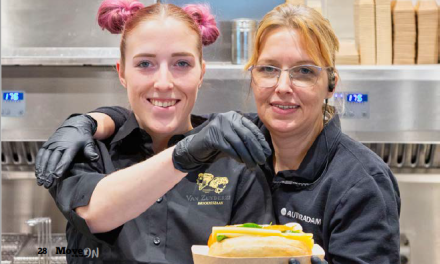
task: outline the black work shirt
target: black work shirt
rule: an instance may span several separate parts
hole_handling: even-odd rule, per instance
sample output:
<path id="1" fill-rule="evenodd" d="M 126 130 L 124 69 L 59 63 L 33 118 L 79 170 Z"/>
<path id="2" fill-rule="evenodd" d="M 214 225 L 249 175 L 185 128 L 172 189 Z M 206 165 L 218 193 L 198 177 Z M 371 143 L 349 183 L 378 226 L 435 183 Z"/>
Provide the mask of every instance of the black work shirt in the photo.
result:
<path id="1" fill-rule="evenodd" d="M 269 158 L 263 168 L 272 185 L 272 194 L 277 222 L 284 224 L 290 222 L 297 222 L 301 224 L 305 232 L 313 233 L 315 242 L 324 248 L 328 262 L 335 264 L 389 264 L 400 263 L 399 251 L 400 247 L 399 219 L 400 209 L 400 195 L 396 179 L 386 164 L 378 156 L 365 146 L 342 133 L 339 119 L 336 115 L 324 128 L 315 141 L 297 170 L 289 170 L 274 172 L 273 157 Z M 256 115 L 246 115 L 260 127 L 269 143 L 272 144 L 269 132 Z"/>
<path id="2" fill-rule="evenodd" d="M 94 189 L 99 181 L 115 170 L 122 169 L 143 161 L 154 155 L 152 148 L 152 139 L 144 130 L 140 129 L 133 113 L 110 141 L 105 144 L 97 141 L 100 157 L 97 162 L 86 162 L 79 160 L 74 164 L 69 174 L 63 177 L 50 191 L 58 206 L 68 221 L 66 231 L 68 243 L 67 249 L 74 250 L 89 248 L 93 250 L 99 249 L 99 258 L 81 255 L 67 254 L 68 263 L 192 263 L 191 246 L 206 244 L 211 231 L 211 227 L 248 222 L 267 223 L 273 221 L 272 203 L 268 184 L 260 169 L 252 171 L 231 158 L 222 158 L 198 171 L 190 173 L 155 203 L 138 217 L 109 232 L 100 234 L 92 234 L 85 221 L 75 212 L 75 208 L 88 205 Z M 184 135 L 174 135 L 169 142 L 170 147 L 186 136 L 195 133 L 209 122 L 205 117 L 191 116 L 194 129 Z"/>
<path id="3" fill-rule="evenodd" d="M 313 233 L 315 242 L 323 247 L 326 253 L 326 258 L 330 264 L 377 264 L 400 263 L 399 252 L 400 248 L 399 229 L 400 195 L 396 179 L 386 164 L 374 153 L 365 146 L 342 133 L 339 119 L 336 115 L 324 128 L 308 151 L 298 170 L 279 171 L 275 174 L 273 166 L 273 157 L 268 158 L 267 162 L 262 168 L 271 186 L 275 213 L 278 223 L 298 222 L 302 225 L 305 232 Z M 111 116 L 117 125 L 125 120 L 123 107 L 105 107 L 95 110 Z M 269 132 L 256 114 L 243 114 L 256 124 L 262 131 L 273 150 L 272 141 Z"/>

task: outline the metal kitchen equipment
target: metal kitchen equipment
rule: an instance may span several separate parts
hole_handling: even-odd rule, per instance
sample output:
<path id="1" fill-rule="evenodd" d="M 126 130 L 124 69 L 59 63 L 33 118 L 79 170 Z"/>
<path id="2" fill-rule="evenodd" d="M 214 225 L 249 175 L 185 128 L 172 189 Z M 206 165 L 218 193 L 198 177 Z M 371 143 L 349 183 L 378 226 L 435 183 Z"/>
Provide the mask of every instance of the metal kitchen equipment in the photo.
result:
<path id="1" fill-rule="evenodd" d="M 38 262 L 44 264 L 49 264 L 52 256 L 51 247 L 52 249 L 52 244 L 51 219 L 47 217 L 41 217 L 37 218 L 29 219 L 26 223 L 32 227 L 36 227 L 37 231 L 37 236 Z"/>
<path id="2" fill-rule="evenodd" d="M 38 240 L 38 236 L 33 234 L 22 234 L 8 233 L 2 235 L 2 264 L 38 264 L 43 263 L 42 258 L 35 253 L 39 251 Z M 47 249 L 53 254 L 50 258 L 46 258 L 47 262 L 45 263 L 56 264 L 67 264 L 66 258 L 64 254 L 56 253 L 56 247 L 60 248 L 67 247 L 67 242 L 65 234 L 56 233 L 52 234 L 51 241 L 52 247 Z"/>
<path id="3" fill-rule="evenodd" d="M 252 48 L 255 37 L 257 26 L 257 21 L 252 19 L 242 18 L 232 20 L 232 33 L 231 37 L 232 41 L 232 47 L 231 51 L 232 55 L 232 64 L 245 64 L 252 55 Z"/>
<path id="4" fill-rule="evenodd" d="M 36 185 L 33 169 L 38 148 L 71 113 L 89 111 L 99 106 L 110 105 L 128 106 L 126 91 L 120 84 L 114 65 L 119 56 L 119 37 L 101 31 L 95 25 L 95 11 L 101 1 L 82 0 L 74 1 L 46 0 L 34 1 L 32 8 L 26 0 L 2 0 L 2 90 L 18 94 L 8 98 L 8 104 L 2 104 L 5 110 L 14 103 L 24 104 L 23 114 L 16 117 L 2 115 L 2 231 L 2 253 L 14 255 L 15 261 L 24 261 L 29 258 L 36 258 L 35 251 L 37 237 L 32 228 L 25 224 L 26 220 L 43 216 L 51 218 L 53 233 L 65 233 L 66 220 L 54 203 L 47 190 Z M 440 264 L 440 160 L 440 66 L 339 66 L 340 80 L 333 101 L 337 103 L 343 100 L 345 107 L 342 123 L 343 131 L 366 145 L 387 162 L 398 179 L 402 201 L 401 222 L 402 244 L 402 258 L 411 264 L 426 263 Z M 199 93 L 194 113 L 220 112 L 235 109 L 247 112 L 256 110 L 249 88 L 249 75 L 243 72 L 242 65 L 230 64 L 230 42 L 220 42 L 208 47 L 205 58 L 219 57 L 225 59 L 215 63 L 208 60 L 203 86 Z M 63 246 L 66 242 L 54 234 L 52 238 L 52 246 Z M 57 16 L 67 23 L 57 23 Z M 227 31 L 232 28 L 227 23 Z M 347 24 L 342 18 L 340 23 Z"/>

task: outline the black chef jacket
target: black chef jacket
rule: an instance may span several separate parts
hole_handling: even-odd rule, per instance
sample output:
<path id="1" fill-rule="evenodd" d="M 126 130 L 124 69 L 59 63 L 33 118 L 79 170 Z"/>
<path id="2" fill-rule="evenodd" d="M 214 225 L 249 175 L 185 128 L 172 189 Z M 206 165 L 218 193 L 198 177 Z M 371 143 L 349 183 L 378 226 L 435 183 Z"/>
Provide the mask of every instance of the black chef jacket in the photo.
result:
<path id="1" fill-rule="evenodd" d="M 130 114 L 127 120 L 108 143 L 97 142 L 101 159 L 95 162 L 88 162 L 77 160 L 70 172 L 56 185 L 51 188 L 50 192 L 59 208 L 68 221 L 66 231 L 68 243 L 67 250 L 77 253 L 65 254 L 69 263 L 164 263 L 179 264 L 192 263 L 191 245 L 206 245 L 212 226 L 221 226 L 246 222 L 269 223 L 274 220 L 269 186 L 260 169 L 250 171 L 243 165 L 230 158 L 223 158 L 197 171 L 189 174 L 171 190 L 158 199 L 156 203 L 138 217 L 109 232 L 100 234 L 92 234 L 83 218 L 76 213 L 74 209 L 88 204 L 94 189 L 100 180 L 115 170 L 122 169 L 143 161 L 154 155 L 152 148 L 152 139 L 144 130 L 140 129 L 134 114 Z M 173 136 L 168 143 L 170 147 L 186 136 L 197 132 L 210 121 L 202 117 L 192 116 L 193 130 L 183 135 Z M 99 257 L 89 253 L 99 251 Z M 79 254 L 80 248 L 84 253 Z"/>
<path id="2" fill-rule="evenodd" d="M 273 157 L 268 158 L 268 162 L 262 167 L 272 186 L 272 194 L 277 222 L 284 224 L 290 222 L 297 222 L 301 224 L 305 232 L 313 233 L 315 242 L 325 249 L 327 262 L 337 264 L 393 264 L 400 263 L 399 251 L 400 247 L 399 219 L 400 209 L 400 195 L 396 179 L 386 164 L 378 156 L 365 146 L 341 132 L 339 116 L 334 116 L 320 133 L 297 170 L 290 170 L 280 171 L 275 174 L 273 166 Z M 268 142 L 272 144 L 269 132 L 255 114 L 246 115 L 257 124 L 265 135 Z"/>
<path id="3" fill-rule="evenodd" d="M 271 186 L 275 213 L 278 223 L 298 222 L 302 225 L 305 232 L 313 233 L 315 242 L 323 247 L 326 253 L 326 258 L 330 264 L 377 264 L 400 263 L 399 251 L 400 247 L 399 229 L 400 195 L 396 179 L 388 167 L 376 154 L 360 143 L 341 132 L 339 116 L 334 116 L 324 128 L 308 151 L 298 170 L 291 170 L 281 171 L 275 174 L 273 166 L 273 157 L 268 158 L 268 161 L 262 168 Z M 105 113 L 111 116 L 117 126 L 125 121 L 126 110 L 119 107 L 104 107 L 94 111 Z M 243 114 L 256 124 L 265 135 L 267 140 L 273 149 L 270 133 L 255 113 Z"/>

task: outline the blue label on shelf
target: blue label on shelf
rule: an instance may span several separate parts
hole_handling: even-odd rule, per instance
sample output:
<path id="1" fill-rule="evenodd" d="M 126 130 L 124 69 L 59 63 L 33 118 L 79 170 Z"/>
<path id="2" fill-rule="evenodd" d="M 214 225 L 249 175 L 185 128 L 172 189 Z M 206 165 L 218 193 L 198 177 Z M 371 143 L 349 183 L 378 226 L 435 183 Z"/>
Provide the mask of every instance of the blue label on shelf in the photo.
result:
<path id="1" fill-rule="evenodd" d="M 13 102 L 22 101 L 24 98 L 24 93 L 22 92 L 3 92 L 3 101 L 8 101 Z"/>
<path id="2" fill-rule="evenodd" d="M 359 103 L 368 102 L 368 94 L 347 94 L 347 102 L 352 102 Z"/>

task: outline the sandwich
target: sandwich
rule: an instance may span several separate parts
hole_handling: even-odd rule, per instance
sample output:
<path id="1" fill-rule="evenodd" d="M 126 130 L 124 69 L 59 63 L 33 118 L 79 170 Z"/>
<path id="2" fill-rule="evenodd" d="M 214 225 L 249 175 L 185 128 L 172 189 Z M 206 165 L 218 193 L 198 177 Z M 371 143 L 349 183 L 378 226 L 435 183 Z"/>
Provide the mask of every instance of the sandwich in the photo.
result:
<path id="1" fill-rule="evenodd" d="M 252 258 L 265 257 L 286 257 L 307 256 L 312 255 L 312 250 L 314 246 L 313 234 L 309 233 L 304 233 L 301 226 L 296 223 L 291 223 L 284 225 L 260 225 L 252 223 L 245 223 L 247 224 L 219 227 L 213 227 L 208 243 L 209 249 L 208 255 L 219 257 L 248 257 Z"/>

